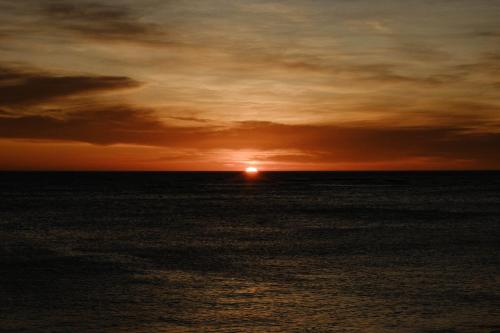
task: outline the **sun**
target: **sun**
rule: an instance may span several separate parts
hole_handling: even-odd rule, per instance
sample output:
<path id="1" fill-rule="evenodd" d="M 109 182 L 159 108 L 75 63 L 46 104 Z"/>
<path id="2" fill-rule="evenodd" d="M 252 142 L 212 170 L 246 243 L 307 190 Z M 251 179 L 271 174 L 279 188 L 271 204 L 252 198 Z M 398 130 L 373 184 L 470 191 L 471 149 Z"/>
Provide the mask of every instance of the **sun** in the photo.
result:
<path id="1" fill-rule="evenodd" d="M 251 174 L 255 174 L 259 172 L 259 170 L 255 167 L 250 167 L 252 166 L 248 167 L 245 170 L 246 173 Z"/>

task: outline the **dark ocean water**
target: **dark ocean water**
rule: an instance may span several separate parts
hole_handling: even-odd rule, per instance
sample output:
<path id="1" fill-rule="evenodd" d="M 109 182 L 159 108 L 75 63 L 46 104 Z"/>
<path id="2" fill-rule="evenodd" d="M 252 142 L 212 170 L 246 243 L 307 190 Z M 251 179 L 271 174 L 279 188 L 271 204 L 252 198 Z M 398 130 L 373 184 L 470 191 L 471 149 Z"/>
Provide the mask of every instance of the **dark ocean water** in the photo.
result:
<path id="1" fill-rule="evenodd" d="M 500 172 L 450 173 L 263 173 L 253 179 L 238 173 L 0 173 L 0 332 L 405 332 L 440 333 L 463 332 L 492 332 L 500 329 Z"/>

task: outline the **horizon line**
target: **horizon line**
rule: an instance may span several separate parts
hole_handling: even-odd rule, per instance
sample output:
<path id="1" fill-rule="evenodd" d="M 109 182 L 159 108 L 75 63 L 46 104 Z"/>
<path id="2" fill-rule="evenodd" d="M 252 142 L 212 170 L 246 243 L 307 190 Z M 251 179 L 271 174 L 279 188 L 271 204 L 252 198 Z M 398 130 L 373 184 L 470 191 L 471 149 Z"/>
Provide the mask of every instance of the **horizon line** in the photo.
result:
<path id="1" fill-rule="evenodd" d="M 245 173 L 245 170 L 146 170 L 122 170 L 92 169 L 88 170 L 84 169 L 72 169 L 36 169 L 0 170 L 0 173 Z M 356 170 L 259 170 L 259 173 L 328 173 L 340 173 L 377 172 L 381 173 L 386 172 L 500 172 L 500 169 L 360 169 Z"/>

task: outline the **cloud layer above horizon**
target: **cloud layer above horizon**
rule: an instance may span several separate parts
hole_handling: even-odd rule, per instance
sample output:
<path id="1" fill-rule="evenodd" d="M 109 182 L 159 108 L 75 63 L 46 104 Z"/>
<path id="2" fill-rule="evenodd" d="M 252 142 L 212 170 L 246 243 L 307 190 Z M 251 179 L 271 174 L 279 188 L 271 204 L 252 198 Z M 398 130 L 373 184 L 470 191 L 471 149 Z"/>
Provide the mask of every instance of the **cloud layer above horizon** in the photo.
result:
<path id="1" fill-rule="evenodd" d="M 21 2 L 0 0 L 0 169 L 207 170 L 241 170 L 250 162 L 269 170 L 452 169 L 500 169 L 500 1 L 477 1 L 455 0 L 440 1 L 298 0 L 279 1 L 181 0 L 109 1 L 28 0 Z"/>

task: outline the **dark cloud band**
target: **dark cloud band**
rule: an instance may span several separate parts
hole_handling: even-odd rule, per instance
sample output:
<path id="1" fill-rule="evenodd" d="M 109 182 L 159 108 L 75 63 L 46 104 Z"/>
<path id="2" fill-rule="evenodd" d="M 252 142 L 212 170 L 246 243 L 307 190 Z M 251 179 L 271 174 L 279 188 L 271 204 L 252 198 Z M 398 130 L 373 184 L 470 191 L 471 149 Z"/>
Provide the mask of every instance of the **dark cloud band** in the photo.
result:
<path id="1" fill-rule="evenodd" d="M 138 87 L 140 83 L 127 77 L 113 76 L 60 76 L 42 73 L 32 73 L 0 67 L 0 106 L 32 105 L 70 96 L 100 92 L 104 91 Z"/>

